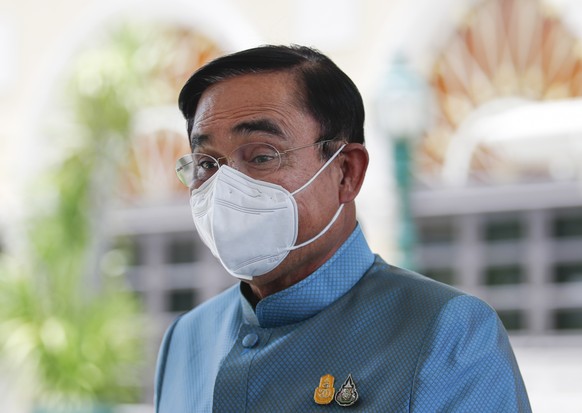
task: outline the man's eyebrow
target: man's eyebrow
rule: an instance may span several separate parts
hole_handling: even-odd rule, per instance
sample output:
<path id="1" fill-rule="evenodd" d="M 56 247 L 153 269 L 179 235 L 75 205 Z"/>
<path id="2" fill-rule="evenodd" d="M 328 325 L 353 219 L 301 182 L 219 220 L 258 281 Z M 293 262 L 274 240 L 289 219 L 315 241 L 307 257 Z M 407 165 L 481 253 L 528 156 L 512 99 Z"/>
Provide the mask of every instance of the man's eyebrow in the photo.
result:
<path id="1" fill-rule="evenodd" d="M 198 146 L 202 145 L 209 140 L 209 136 L 205 134 L 196 133 L 192 133 L 190 139 L 190 144 L 191 148 L 194 148 Z"/>
<path id="2" fill-rule="evenodd" d="M 276 123 L 269 119 L 259 119 L 255 120 L 250 120 L 241 122 L 235 125 L 231 130 L 236 134 L 240 134 L 247 135 L 256 132 L 264 132 L 276 136 L 284 137 L 284 135 L 282 130 Z M 197 133 L 193 132 L 190 137 L 190 144 L 191 148 L 201 146 L 209 142 L 211 138 L 210 135 L 202 133 Z"/>
<path id="3" fill-rule="evenodd" d="M 255 132 L 266 132 L 266 133 L 278 136 L 284 136 L 282 129 L 275 123 L 271 120 L 267 119 L 259 119 L 255 120 L 251 120 L 242 122 L 234 126 L 233 132 L 243 134 L 249 134 Z"/>

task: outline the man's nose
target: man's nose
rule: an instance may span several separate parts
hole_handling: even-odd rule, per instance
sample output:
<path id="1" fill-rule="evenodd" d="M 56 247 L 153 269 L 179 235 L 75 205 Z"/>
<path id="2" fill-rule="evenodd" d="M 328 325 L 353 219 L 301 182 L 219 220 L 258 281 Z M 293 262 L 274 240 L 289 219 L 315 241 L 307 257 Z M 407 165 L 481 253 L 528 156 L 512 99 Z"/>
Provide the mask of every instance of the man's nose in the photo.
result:
<path id="1" fill-rule="evenodd" d="M 240 162 L 236 161 L 233 157 L 229 155 L 224 157 L 219 160 L 219 165 L 221 166 L 226 165 L 230 167 L 239 171 L 240 171 Z"/>

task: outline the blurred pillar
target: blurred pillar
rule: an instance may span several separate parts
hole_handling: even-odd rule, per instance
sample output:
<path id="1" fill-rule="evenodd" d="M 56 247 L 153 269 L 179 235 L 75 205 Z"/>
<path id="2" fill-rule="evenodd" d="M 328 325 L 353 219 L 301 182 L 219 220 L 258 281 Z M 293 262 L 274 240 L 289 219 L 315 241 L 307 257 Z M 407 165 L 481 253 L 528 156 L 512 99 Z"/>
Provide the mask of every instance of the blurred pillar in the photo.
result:
<path id="1" fill-rule="evenodd" d="M 401 253 L 400 265 L 406 268 L 414 268 L 414 248 L 417 241 L 414 221 L 412 213 L 411 192 L 413 185 L 413 156 L 416 143 L 421 137 L 426 127 L 428 118 L 427 89 L 424 80 L 410 68 L 404 56 L 398 55 L 391 63 L 386 74 L 383 79 L 377 98 L 376 105 L 378 112 L 379 125 L 383 134 L 392 142 L 392 147 L 394 167 L 393 171 L 397 186 L 399 210 L 397 237 L 399 249 Z"/>

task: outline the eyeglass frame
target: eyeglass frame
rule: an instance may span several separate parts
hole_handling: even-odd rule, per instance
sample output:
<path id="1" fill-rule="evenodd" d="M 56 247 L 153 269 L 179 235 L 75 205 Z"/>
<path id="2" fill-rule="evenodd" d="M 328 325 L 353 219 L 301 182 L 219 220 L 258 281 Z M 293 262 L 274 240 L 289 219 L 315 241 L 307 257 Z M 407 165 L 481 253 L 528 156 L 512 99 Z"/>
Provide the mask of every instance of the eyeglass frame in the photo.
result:
<path id="1" fill-rule="evenodd" d="M 247 145 L 254 144 L 260 144 L 272 147 L 278 155 L 280 162 L 284 154 L 285 156 L 287 153 L 321 144 L 332 142 L 342 142 L 342 140 L 330 139 L 318 141 L 305 145 L 288 149 L 284 151 L 281 151 L 271 144 L 266 142 L 249 142 L 241 145 L 236 148 L 227 155 L 217 158 L 202 152 L 198 153 L 193 152 L 182 156 L 176 161 L 175 171 L 180 182 L 188 188 L 194 188 L 193 182 L 189 186 L 185 181 L 180 178 L 180 170 L 183 169 L 184 165 L 178 165 L 178 162 L 183 158 L 194 155 L 203 155 L 215 160 L 218 167 L 214 173 L 208 178 L 204 180 L 199 180 L 202 182 L 206 182 L 206 180 L 211 178 L 223 165 L 228 164 L 228 160 L 234 152 Z M 281 166 L 281 161 L 278 166 L 273 170 L 269 172 L 269 174 L 278 171 Z M 227 162 L 224 162 L 225 158 Z"/>

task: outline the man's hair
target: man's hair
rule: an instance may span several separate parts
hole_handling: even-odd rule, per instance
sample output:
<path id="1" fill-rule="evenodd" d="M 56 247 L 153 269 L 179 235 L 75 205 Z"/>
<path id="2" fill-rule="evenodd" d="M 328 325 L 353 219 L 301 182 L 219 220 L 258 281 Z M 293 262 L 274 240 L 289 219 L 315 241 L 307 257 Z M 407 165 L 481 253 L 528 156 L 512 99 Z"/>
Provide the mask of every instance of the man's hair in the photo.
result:
<path id="1" fill-rule="evenodd" d="M 206 89 L 219 82 L 242 75 L 270 72 L 289 72 L 297 78 L 298 97 L 305 110 L 314 117 L 320 128 L 320 136 L 318 141 L 329 140 L 344 140 L 350 142 L 364 143 L 364 106 L 360 93 L 351 79 L 330 59 L 317 50 L 302 46 L 283 46 L 265 45 L 220 57 L 206 64 L 196 71 L 185 84 L 179 95 L 179 107 L 187 121 L 187 130 L 190 138 L 195 114 L 201 96 Z M 330 148 L 323 148 L 324 154 L 329 156 Z M 191 148 L 194 143 L 190 141 Z"/>

